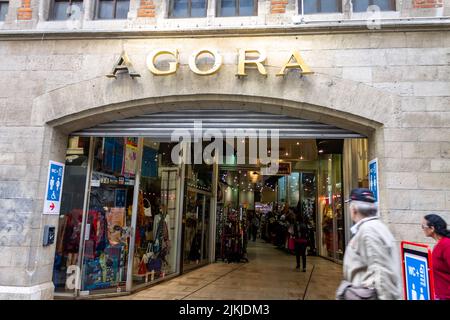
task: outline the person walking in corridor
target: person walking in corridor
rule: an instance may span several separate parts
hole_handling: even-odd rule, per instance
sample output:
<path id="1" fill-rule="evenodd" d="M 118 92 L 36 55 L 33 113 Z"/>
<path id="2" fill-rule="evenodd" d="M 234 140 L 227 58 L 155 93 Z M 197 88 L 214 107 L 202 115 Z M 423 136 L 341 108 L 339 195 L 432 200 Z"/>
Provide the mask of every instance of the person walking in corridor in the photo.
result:
<path id="1" fill-rule="evenodd" d="M 423 217 L 422 228 L 425 236 L 430 237 L 437 241 L 437 243 L 433 249 L 432 256 L 432 267 L 434 278 L 435 298 L 438 300 L 450 300 L 450 232 L 447 228 L 447 224 L 443 218 L 435 214 L 430 214 Z"/>
<path id="2" fill-rule="evenodd" d="M 253 242 L 257 241 L 256 240 L 259 227 L 259 219 L 255 212 L 255 214 L 252 219 L 252 230 Z"/>
<path id="3" fill-rule="evenodd" d="M 395 239 L 385 224 L 382 223 L 377 215 L 377 207 L 373 192 L 365 188 L 359 188 L 351 191 L 349 202 L 351 218 L 355 224 L 351 229 L 352 235 L 345 252 L 343 264 L 343 280 L 336 293 L 336 299 L 341 300 L 362 300 L 366 299 L 395 300 L 401 299 L 401 281 L 400 258 Z"/>
<path id="4" fill-rule="evenodd" d="M 306 258 L 307 236 L 308 230 L 303 218 L 301 214 L 298 213 L 294 222 L 294 232 L 295 250 L 296 260 L 297 266 L 296 264 L 296 269 L 300 269 L 300 256 L 302 259 L 302 264 L 303 268 L 302 271 L 306 273 Z"/>

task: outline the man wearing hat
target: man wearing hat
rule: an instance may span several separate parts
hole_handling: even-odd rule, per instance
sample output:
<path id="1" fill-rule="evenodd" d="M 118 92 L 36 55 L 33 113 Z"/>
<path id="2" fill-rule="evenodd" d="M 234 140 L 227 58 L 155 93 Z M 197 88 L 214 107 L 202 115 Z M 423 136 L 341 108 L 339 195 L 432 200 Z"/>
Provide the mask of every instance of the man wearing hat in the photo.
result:
<path id="1" fill-rule="evenodd" d="M 351 218 L 355 224 L 351 229 L 352 235 L 345 252 L 343 264 L 343 280 L 336 293 L 336 298 L 340 300 L 360 300 L 369 299 L 396 300 L 402 298 L 401 289 L 401 271 L 400 256 L 395 239 L 385 224 L 381 222 L 377 212 L 377 205 L 372 191 L 364 188 L 359 188 L 351 191 L 350 199 L 346 200 L 350 205 Z"/>

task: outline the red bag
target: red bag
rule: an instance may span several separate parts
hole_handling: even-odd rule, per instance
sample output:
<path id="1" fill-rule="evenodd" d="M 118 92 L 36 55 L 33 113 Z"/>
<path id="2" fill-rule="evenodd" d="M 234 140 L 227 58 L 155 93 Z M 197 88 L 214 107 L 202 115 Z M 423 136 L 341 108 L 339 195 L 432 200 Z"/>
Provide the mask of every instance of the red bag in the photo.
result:
<path id="1" fill-rule="evenodd" d="M 139 270 L 138 273 L 139 275 L 146 274 L 147 270 L 146 265 L 143 260 L 144 259 L 142 259 L 139 266 Z"/>
<path id="2" fill-rule="evenodd" d="M 290 237 L 288 241 L 288 249 L 290 250 L 294 250 L 295 248 L 295 239 L 292 237 Z"/>

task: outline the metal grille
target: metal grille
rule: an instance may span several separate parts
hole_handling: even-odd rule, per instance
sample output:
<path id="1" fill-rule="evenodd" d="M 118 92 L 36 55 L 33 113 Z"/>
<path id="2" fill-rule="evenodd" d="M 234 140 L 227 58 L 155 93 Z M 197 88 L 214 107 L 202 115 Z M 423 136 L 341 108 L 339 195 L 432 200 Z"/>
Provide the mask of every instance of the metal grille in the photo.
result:
<path id="1" fill-rule="evenodd" d="M 366 137 L 361 134 L 337 127 L 308 120 L 273 114 L 253 112 L 242 110 L 184 110 L 175 112 L 148 114 L 126 119 L 118 120 L 108 123 L 102 124 L 76 132 L 71 135 L 82 136 L 114 136 L 147 137 L 164 140 L 170 140 L 172 133 L 176 130 L 187 130 L 192 134 L 194 130 L 199 131 L 194 125 L 196 121 L 201 122 L 201 129 L 202 133 L 209 129 L 213 129 L 220 130 L 225 138 L 226 129 L 237 129 L 250 130 L 254 129 L 257 133 L 264 129 L 268 130 L 268 134 L 274 129 L 278 129 L 280 137 L 285 139 L 304 138 L 326 138 L 330 139 L 357 138 Z"/>

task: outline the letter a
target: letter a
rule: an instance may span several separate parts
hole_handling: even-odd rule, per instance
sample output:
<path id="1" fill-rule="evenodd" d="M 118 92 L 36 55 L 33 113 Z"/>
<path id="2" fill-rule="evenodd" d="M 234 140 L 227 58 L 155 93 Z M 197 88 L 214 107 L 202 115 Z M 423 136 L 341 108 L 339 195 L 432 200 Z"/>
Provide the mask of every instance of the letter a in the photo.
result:
<path id="1" fill-rule="evenodd" d="M 110 74 L 106 75 L 108 77 L 117 79 L 116 73 L 120 70 L 126 70 L 131 78 L 138 77 L 140 77 L 140 74 L 136 72 L 135 71 L 130 60 L 127 55 L 125 51 L 123 51 L 114 66 Z"/>
<path id="2" fill-rule="evenodd" d="M 287 61 L 282 67 L 281 71 L 276 75 L 279 76 L 284 76 L 285 74 L 285 70 L 288 69 L 299 69 L 301 70 L 301 74 L 311 74 L 313 73 L 309 67 L 306 64 L 300 55 L 300 54 L 297 50 L 293 50 L 290 55 L 290 57 Z M 293 62 L 290 61 L 294 58 L 295 61 Z"/>

